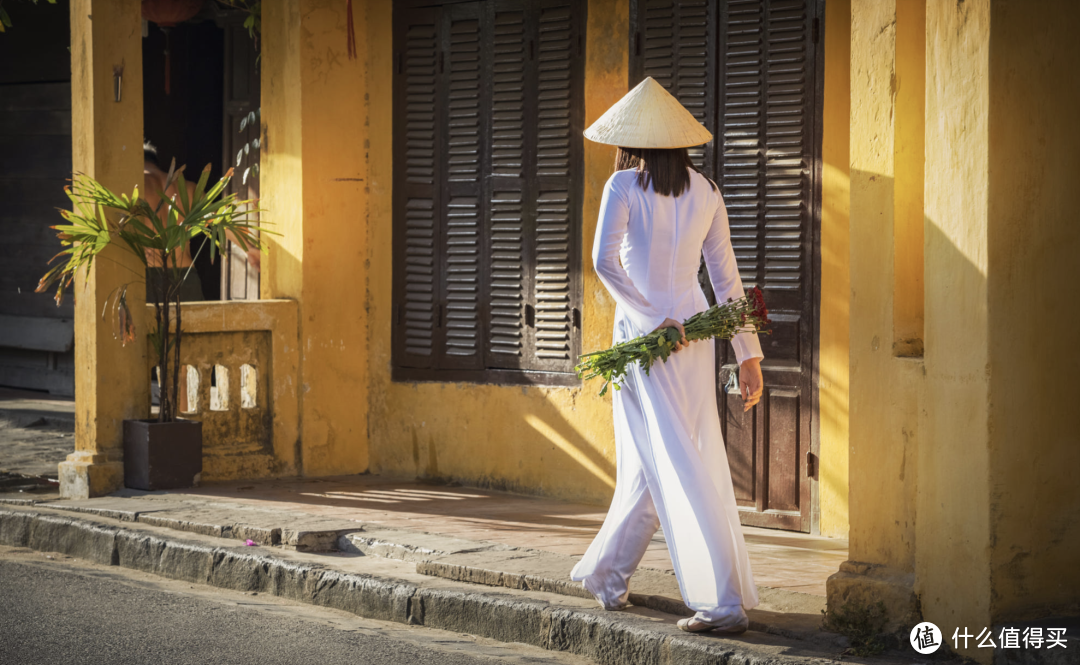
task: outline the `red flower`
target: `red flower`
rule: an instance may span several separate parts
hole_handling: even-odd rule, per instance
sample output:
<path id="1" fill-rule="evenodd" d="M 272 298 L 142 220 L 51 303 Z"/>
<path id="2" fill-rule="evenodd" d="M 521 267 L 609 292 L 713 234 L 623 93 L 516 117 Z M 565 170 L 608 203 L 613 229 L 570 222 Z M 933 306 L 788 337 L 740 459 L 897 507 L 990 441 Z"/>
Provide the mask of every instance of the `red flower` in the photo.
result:
<path id="1" fill-rule="evenodd" d="M 761 320 L 763 324 L 769 324 L 768 311 L 765 305 L 764 297 L 760 288 L 756 286 L 748 292 L 748 299 L 752 301 L 753 308 L 752 315 Z"/>

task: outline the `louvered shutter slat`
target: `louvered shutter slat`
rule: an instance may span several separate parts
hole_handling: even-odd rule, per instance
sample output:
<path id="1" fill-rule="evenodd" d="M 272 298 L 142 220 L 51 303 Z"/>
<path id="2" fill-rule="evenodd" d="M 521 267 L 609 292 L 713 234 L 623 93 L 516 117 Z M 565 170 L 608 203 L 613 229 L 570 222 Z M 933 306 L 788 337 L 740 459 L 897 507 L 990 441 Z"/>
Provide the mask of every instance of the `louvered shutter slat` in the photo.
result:
<path id="1" fill-rule="evenodd" d="M 728 210 L 732 241 L 744 286 L 748 288 L 760 284 L 758 267 L 760 262 L 759 229 L 763 212 L 764 189 L 762 179 L 764 168 L 765 112 L 765 7 L 761 0 L 744 0 L 728 4 L 724 33 L 721 37 L 723 60 L 721 99 L 721 127 L 723 142 L 722 164 L 718 180 L 724 194 Z"/>
<path id="2" fill-rule="evenodd" d="M 522 191 L 498 190 L 499 183 L 493 183 L 493 190 L 490 201 L 491 236 L 490 255 L 491 262 L 489 352 L 496 355 L 489 360 L 490 367 L 517 367 L 522 352 L 523 324 L 523 298 L 525 274 L 523 257 L 524 249 L 524 236 Z"/>
<path id="3" fill-rule="evenodd" d="M 437 357 L 436 328 L 436 307 L 440 294 L 437 245 L 439 241 L 438 152 L 438 95 L 437 91 L 438 13 L 429 10 L 415 12 L 407 23 L 400 27 L 399 37 L 402 48 L 396 89 L 397 102 L 404 110 L 404 130 L 394 143 L 404 158 L 400 173 L 400 190 L 396 192 L 395 229 L 396 236 L 395 301 L 397 317 L 395 328 L 395 351 L 399 364 L 409 367 L 433 367 Z"/>
<path id="4" fill-rule="evenodd" d="M 482 29 L 478 2 L 449 6 L 444 10 L 447 39 L 446 67 L 443 76 L 447 102 L 445 110 L 446 162 L 446 204 L 442 210 L 445 232 L 442 242 L 443 277 L 444 281 L 443 355 L 439 368 L 479 369 L 483 366 L 481 307 L 481 268 L 483 184 L 482 179 L 482 108 L 483 98 L 481 53 Z"/>
<path id="5" fill-rule="evenodd" d="M 538 73 L 538 126 L 536 175 L 542 176 L 570 177 L 571 61 L 571 7 L 565 6 L 545 9 L 540 13 L 538 45 L 539 54 Z"/>
<path id="6" fill-rule="evenodd" d="M 537 102 L 538 128 L 535 173 L 537 178 L 535 220 L 533 231 L 534 269 L 530 302 L 534 310 L 528 361 L 529 368 L 548 371 L 572 371 L 577 352 L 574 341 L 575 274 L 577 257 L 573 205 L 573 141 L 581 141 L 579 132 L 573 135 L 573 101 L 579 93 L 575 85 L 575 50 L 577 36 L 573 22 L 573 8 L 569 2 L 552 1 L 540 6 L 537 18 Z"/>
<path id="7" fill-rule="evenodd" d="M 527 125 L 529 46 L 526 37 L 526 14 L 518 2 L 497 2 L 491 16 L 493 37 L 491 47 L 492 89 L 491 122 L 491 176 L 489 180 L 488 199 L 490 224 L 488 254 L 490 265 L 489 313 L 486 363 L 489 368 L 520 369 L 525 340 L 525 295 L 528 283 L 527 230 L 530 223 L 526 186 Z"/>
<path id="8" fill-rule="evenodd" d="M 809 96 L 806 55 L 807 8 L 802 0 L 774 0 L 769 7 L 767 26 L 767 39 L 765 163 L 765 211 L 763 247 L 759 270 L 765 289 L 772 292 L 788 292 L 796 298 L 802 284 L 804 226 L 810 193 L 810 165 L 805 157 L 807 153 L 807 100 Z"/>
<path id="9" fill-rule="evenodd" d="M 492 171 L 494 175 L 521 177 L 524 160 L 525 138 L 525 75 L 526 57 L 524 36 L 524 13 L 520 11 L 499 11 L 495 14 L 493 32 L 492 159 Z"/>

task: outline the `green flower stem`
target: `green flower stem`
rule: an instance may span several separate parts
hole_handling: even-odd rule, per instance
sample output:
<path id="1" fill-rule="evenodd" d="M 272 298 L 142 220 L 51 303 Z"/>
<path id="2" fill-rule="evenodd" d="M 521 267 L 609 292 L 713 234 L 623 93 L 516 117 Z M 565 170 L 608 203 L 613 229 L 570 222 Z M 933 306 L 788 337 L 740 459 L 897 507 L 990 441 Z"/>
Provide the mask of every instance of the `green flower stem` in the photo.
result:
<path id="1" fill-rule="evenodd" d="M 639 363 L 647 375 L 656 358 L 666 362 L 680 338 L 678 329 L 671 327 L 654 331 L 642 336 L 615 345 L 608 349 L 580 355 L 581 362 L 575 368 L 579 377 L 586 380 L 599 377 L 606 379 L 599 393 L 604 395 L 611 384 L 619 391 L 621 379 L 626 375 L 628 366 L 632 363 Z M 747 296 L 711 307 L 688 318 L 683 324 L 685 338 L 689 341 L 716 339 L 729 339 L 742 332 L 770 334 L 764 327 L 769 323 L 767 317 L 759 316 L 753 299 Z"/>

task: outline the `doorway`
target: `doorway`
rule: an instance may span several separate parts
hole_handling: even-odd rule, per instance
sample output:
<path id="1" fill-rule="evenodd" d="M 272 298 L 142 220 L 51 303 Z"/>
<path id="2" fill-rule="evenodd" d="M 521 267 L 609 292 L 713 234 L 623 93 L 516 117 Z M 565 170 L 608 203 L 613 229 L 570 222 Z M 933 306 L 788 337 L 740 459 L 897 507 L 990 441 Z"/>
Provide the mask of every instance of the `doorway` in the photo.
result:
<path id="1" fill-rule="evenodd" d="M 242 199 L 258 198 L 259 126 L 258 46 L 244 26 L 245 13 L 207 2 L 197 16 L 165 31 L 152 22 L 144 22 L 143 62 L 144 100 L 144 136 L 157 147 L 159 164 L 165 171 L 174 157 L 178 166 L 186 164 L 185 178 L 194 179 L 209 163 L 211 183 L 219 179 L 231 167 L 235 173 L 228 189 Z M 190 248 L 205 300 L 258 299 L 259 270 L 239 247 L 231 247 L 213 262 L 202 238 L 195 238 Z"/>
<path id="2" fill-rule="evenodd" d="M 728 395 L 723 386 L 737 365 L 729 343 L 717 344 L 718 406 L 742 524 L 811 533 L 815 522 L 813 500 L 817 475 L 816 408 L 816 357 L 819 299 L 820 160 L 823 57 L 819 46 L 823 4 L 820 0 L 631 0 L 630 86 L 650 75 L 667 88 L 716 138 L 710 145 L 690 150 L 694 163 L 720 186 L 728 211 L 732 240 L 744 287 L 761 287 L 772 319 L 772 335 L 762 337 L 764 392 L 761 402 L 744 415 L 737 389 Z M 702 275 L 703 288 L 712 301 L 707 275 Z"/>

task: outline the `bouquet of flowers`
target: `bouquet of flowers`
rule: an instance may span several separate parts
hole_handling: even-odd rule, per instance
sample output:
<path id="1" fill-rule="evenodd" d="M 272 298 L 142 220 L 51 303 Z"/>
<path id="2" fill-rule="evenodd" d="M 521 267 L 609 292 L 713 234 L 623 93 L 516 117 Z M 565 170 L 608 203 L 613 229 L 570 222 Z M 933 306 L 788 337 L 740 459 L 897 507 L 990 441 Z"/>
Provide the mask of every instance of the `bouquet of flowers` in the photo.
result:
<path id="1" fill-rule="evenodd" d="M 620 390 L 619 380 L 625 376 L 629 363 L 639 362 L 647 375 L 656 358 L 666 361 L 681 338 L 678 329 L 671 327 L 657 330 L 650 333 L 616 345 L 608 349 L 579 356 L 582 362 L 575 367 L 579 377 L 586 379 L 602 377 L 606 380 L 600 391 L 601 396 L 605 395 L 609 386 L 613 384 L 616 390 Z M 692 316 L 684 322 L 685 338 L 689 341 L 712 339 L 730 339 L 738 333 L 747 332 L 770 334 L 764 327 L 770 324 L 762 292 L 758 287 L 752 287 L 745 296 L 736 300 L 731 299 Z"/>

